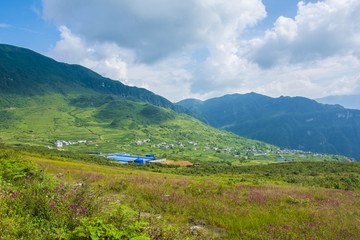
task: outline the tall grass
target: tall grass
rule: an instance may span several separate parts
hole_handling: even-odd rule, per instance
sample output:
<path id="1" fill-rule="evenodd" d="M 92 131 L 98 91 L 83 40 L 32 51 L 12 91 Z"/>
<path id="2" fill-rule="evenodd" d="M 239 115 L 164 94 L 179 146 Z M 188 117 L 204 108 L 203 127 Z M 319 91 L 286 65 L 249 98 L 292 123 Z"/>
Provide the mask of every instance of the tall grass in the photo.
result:
<path id="1" fill-rule="evenodd" d="M 360 239 L 359 221 L 360 211 L 359 205 L 360 196 L 358 192 L 329 189 L 316 189 L 300 187 L 251 184 L 232 181 L 229 175 L 215 175 L 208 177 L 190 177 L 115 168 L 92 165 L 81 163 L 45 161 L 42 163 L 48 171 L 54 174 L 64 173 L 64 179 L 71 181 L 81 180 L 83 184 L 98 186 L 103 192 L 104 205 L 115 202 L 128 206 L 140 213 L 145 213 L 149 216 L 160 216 L 168 222 L 177 223 L 176 227 L 186 226 L 186 229 L 197 229 L 191 233 L 195 236 L 206 239 L 216 238 L 223 239 Z"/>
<path id="2" fill-rule="evenodd" d="M 150 226 L 148 220 L 140 217 L 139 213 L 117 202 L 108 202 L 104 205 L 104 200 L 108 194 L 97 186 L 89 184 L 76 184 L 47 174 L 33 162 L 21 157 L 15 150 L 0 149 L 0 230 L 1 234 L 0 239 L 151 239 L 182 239 L 184 234 L 175 229 L 171 229 L 168 224 L 160 222 Z M 73 181 L 85 180 L 73 175 Z"/>

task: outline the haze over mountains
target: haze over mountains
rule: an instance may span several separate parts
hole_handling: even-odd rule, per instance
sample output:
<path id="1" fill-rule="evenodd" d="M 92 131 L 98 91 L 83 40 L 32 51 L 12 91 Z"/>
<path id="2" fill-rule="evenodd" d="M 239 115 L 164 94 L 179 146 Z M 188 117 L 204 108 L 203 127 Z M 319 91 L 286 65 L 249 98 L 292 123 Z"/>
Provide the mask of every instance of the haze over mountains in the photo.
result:
<path id="1" fill-rule="evenodd" d="M 353 109 L 360 109 L 360 95 L 335 95 L 333 96 L 329 96 L 322 98 L 315 99 L 317 102 L 327 104 L 338 104 L 346 108 Z"/>
<path id="2" fill-rule="evenodd" d="M 301 97 L 285 97 L 273 98 L 254 93 L 244 94 L 245 95 L 238 94 L 228 95 L 203 101 L 192 99 L 182 100 L 178 104 L 187 108 L 191 111 L 203 117 L 212 126 L 221 129 L 233 132 L 241 136 L 266 142 L 287 148 L 346 155 L 360 160 L 360 110 L 356 110 L 346 109 L 339 105 L 329 105 L 321 104 L 313 100 Z"/>

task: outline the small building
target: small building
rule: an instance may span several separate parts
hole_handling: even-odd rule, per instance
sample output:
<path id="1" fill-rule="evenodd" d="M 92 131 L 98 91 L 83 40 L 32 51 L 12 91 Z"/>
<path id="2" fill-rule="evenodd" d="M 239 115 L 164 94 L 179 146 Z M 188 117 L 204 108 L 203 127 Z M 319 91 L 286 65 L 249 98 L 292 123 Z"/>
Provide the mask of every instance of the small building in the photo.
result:
<path id="1" fill-rule="evenodd" d="M 56 146 L 54 147 L 62 148 L 63 146 L 63 145 L 62 141 L 58 140 L 56 141 L 55 141 L 54 145 Z"/>
<path id="2" fill-rule="evenodd" d="M 152 154 L 144 156 L 135 156 L 125 153 L 116 153 L 114 154 L 109 154 L 105 156 L 106 158 L 111 159 L 117 160 L 120 163 L 137 163 L 142 164 L 159 162 L 166 161 L 166 159 L 164 158 L 157 158 L 153 155 Z"/>
<path id="3" fill-rule="evenodd" d="M 146 164 L 148 161 L 148 160 L 141 158 L 136 158 L 138 159 L 134 160 L 134 163 L 142 164 Z"/>
<path id="4" fill-rule="evenodd" d="M 284 158 L 280 159 L 276 159 L 276 161 L 294 161 L 294 159 L 289 159 Z"/>

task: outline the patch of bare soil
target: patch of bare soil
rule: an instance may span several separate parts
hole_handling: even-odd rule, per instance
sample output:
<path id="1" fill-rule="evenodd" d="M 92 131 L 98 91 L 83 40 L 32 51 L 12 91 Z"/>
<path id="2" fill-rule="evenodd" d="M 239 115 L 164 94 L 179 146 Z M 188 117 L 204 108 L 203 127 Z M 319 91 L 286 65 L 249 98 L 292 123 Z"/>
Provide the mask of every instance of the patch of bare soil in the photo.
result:
<path id="1" fill-rule="evenodd" d="M 187 166 L 193 166 L 193 164 L 191 162 L 187 161 L 183 161 L 179 160 L 179 161 L 170 160 L 166 160 L 166 161 L 160 163 L 168 165 Z"/>

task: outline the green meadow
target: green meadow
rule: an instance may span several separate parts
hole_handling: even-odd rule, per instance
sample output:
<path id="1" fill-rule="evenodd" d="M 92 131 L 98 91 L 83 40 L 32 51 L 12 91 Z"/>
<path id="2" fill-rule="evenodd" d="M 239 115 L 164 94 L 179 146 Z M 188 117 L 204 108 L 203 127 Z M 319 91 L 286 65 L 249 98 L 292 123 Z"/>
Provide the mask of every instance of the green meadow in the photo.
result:
<path id="1" fill-rule="evenodd" d="M 106 159 L 83 154 L 32 147 L 7 147 L 3 145 L 0 151 L 0 176 L 1 181 L 0 208 L 2 239 L 359 239 L 360 235 L 359 223 L 360 215 L 360 165 L 356 163 L 318 162 L 298 162 L 248 166 L 238 167 L 231 173 L 225 164 L 214 172 L 210 166 L 183 167 L 160 165 L 115 164 Z"/>
<path id="2" fill-rule="evenodd" d="M 130 239 L 134 240 L 157 239 L 319 239 L 360 239 L 360 164 L 344 156 L 287 149 L 262 142 L 244 138 L 237 135 L 210 127 L 205 120 L 183 107 L 173 104 L 164 98 L 144 89 L 124 85 L 118 81 L 107 79 L 81 66 L 60 63 L 25 49 L 0 44 L 0 239 Z M 121 152 L 137 155 L 153 154 L 157 157 L 168 159 L 165 163 L 149 164 L 121 164 L 116 161 L 97 156 Z"/>
<path id="3" fill-rule="evenodd" d="M 279 158 L 283 158 L 304 161 L 348 161 L 347 157 L 325 154 L 321 154 L 283 149 L 263 142 L 247 139 L 225 131 L 215 129 L 185 114 L 179 114 L 171 110 L 140 102 L 127 100 L 123 98 L 110 95 L 91 94 L 87 95 L 70 95 L 53 94 L 33 97 L 26 101 L 22 98 L 13 97 L 14 107 L 3 107 L 0 111 L 1 118 L 0 129 L 0 139 L 9 144 L 16 144 L 53 147 L 56 140 L 75 142 L 81 140 L 86 140 L 86 143 L 64 145 L 62 149 L 91 153 L 105 154 L 119 152 L 127 152 L 131 154 L 144 155 L 151 153 L 172 160 L 185 160 L 193 162 L 212 163 L 226 163 L 234 166 L 248 164 L 262 164 L 272 162 Z M 136 146 L 135 141 L 141 141 L 147 139 L 151 141 Z M 12 99 L 8 95 L 5 99 Z"/>

